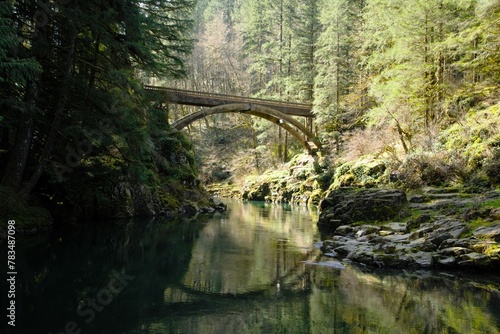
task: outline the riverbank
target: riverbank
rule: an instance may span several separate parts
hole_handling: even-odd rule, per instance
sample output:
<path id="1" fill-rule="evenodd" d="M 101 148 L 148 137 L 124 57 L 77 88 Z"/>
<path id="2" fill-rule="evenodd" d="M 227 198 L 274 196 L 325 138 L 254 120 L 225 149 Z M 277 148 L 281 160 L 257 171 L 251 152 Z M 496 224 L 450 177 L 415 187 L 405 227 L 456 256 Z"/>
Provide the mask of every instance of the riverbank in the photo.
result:
<path id="1" fill-rule="evenodd" d="M 364 327 L 375 333 L 437 333 L 444 328 L 451 328 L 457 333 L 498 333 L 500 325 L 500 278 L 496 275 L 476 275 L 465 272 L 443 274 L 429 270 L 396 270 L 374 269 L 358 265 L 333 266 L 339 262 L 327 259 L 313 245 L 321 239 L 315 224 L 317 211 L 301 206 L 287 206 L 256 202 L 227 201 L 227 212 L 204 215 L 196 220 L 160 217 L 106 221 L 89 225 L 74 224 L 17 240 L 16 257 L 22 266 L 18 269 L 16 299 L 19 324 L 25 333 L 58 333 L 64 329 L 69 320 L 74 321 L 84 333 L 100 334 L 119 333 L 127 334 L 186 333 L 312 333 L 348 332 L 352 328 L 363 334 Z M 107 304 L 109 285 L 120 286 L 114 277 L 124 278 L 127 285 Z M 95 310 L 89 302 L 94 300 L 104 311 L 96 313 L 91 323 L 81 314 Z M 0 250 L 7 250 L 6 242 L 0 239 Z"/>
<path id="2" fill-rule="evenodd" d="M 215 185 L 208 189 L 217 196 L 281 203 L 318 205 L 321 211 L 318 225 L 325 236 L 321 249 L 325 255 L 345 261 L 357 262 L 376 267 L 403 268 L 461 268 L 487 270 L 496 270 L 500 261 L 500 191 L 494 188 L 458 187 L 432 187 L 424 186 L 403 191 L 404 187 L 397 179 L 397 175 L 379 160 L 367 159 L 353 163 L 343 164 L 329 172 L 332 168 L 328 161 L 307 156 L 298 156 L 283 168 L 248 179 L 238 189 L 231 185 Z"/>
<path id="3" fill-rule="evenodd" d="M 170 217 L 177 216 L 194 217 L 200 213 L 212 213 L 216 211 L 225 211 L 227 206 L 217 199 L 212 198 L 210 194 L 197 183 L 186 185 L 170 182 L 167 187 L 153 188 L 146 185 L 133 185 L 129 183 L 119 183 L 106 195 L 107 201 L 88 201 L 72 202 L 68 201 L 54 202 L 43 196 L 37 196 L 35 201 L 28 203 L 19 198 L 3 196 L 2 207 L 8 207 L 8 210 L 0 210 L 2 221 L 12 220 L 16 221 L 16 233 L 22 235 L 30 235 L 49 230 L 55 226 L 76 223 L 83 223 L 93 220 L 110 220 L 137 217 L 148 217 L 163 216 Z M 0 238 L 6 236 L 6 229 L 3 224 L 0 228 Z"/>
<path id="4" fill-rule="evenodd" d="M 347 261 L 362 263 L 373 267 L 414 268 L 435 268 L 487 270 L 498 270 L 500 261 L 500 191 L 494 190 L 479 194 L 470 194 L 454 188 L 426 188 L 408 195 L 400 190 L 363 190 L 351 188 L 340 188 L 329 193 L 323 200 L 320 207 L 319 228 L 328 236 L 321 246 L 323 253 L 327 256 Z"/>

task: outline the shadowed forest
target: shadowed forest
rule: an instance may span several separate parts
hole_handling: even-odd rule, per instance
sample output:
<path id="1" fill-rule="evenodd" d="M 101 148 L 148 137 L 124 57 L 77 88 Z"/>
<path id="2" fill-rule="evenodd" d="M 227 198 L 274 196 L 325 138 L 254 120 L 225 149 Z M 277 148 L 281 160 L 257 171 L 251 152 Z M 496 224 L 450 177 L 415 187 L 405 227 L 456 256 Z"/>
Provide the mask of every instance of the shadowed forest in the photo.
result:
<path id="1" fill-rule="evenodd" d="M 143 83 L 195 90 L 311 104 L 315 116 L 313 129 L 325 147 L 315 169 L 318 190 L 343 186 L 371 187 L 391 183 L 410 189 L 426 186 L 463 186 L 477 193 L 500 184 L 500 2 L 496 0 L 422 0 L 410 2 L 399 0 L 286 0 L 272 1 L 210 0 L 136 1 L 132 0 L 79 2 L 69 0 L 43 1 L 3 1 L 0 5 L 0 200 L 0 214 L 40 227 L 53 220 L 78 221 L 86 219 L 156 214 L 182 210 L 186 202 L 197 208 L 211 205 L 200 183 L 225 183 L 242 188 L 248 176 L 281 169 L 285 175 L 303 149 L 297 141 L 272 123 L 245 115 L 218 115 L 200 120 L 181 133 L 170 129 L 171 122 L 198 109 L 165 103 L 143 90 Z"/>

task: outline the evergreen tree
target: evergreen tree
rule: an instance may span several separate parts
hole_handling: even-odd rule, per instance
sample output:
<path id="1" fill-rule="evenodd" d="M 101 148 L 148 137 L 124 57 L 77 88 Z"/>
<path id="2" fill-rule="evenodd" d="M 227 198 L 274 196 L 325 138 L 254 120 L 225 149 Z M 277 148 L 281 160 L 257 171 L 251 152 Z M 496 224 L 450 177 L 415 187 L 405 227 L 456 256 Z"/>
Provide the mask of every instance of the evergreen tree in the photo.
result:
<path id="1" fill-rule="evenodd" d="M 314 93 L 314 82 L 316 74 L 316 59 L 317 41 L 321 31 L 321 25 L 319 17 L 320 13 L 320 0 L 307 0 L 305 1 L 300 1 L 298 5 L 298 11 L 296 21 L 292 24 L 293 30 L 293 39 L 296 40 L 289 43 L 293 46 L 290 51 L 293 54 L 290 56 L 292 65 L 287 66 L 293 70 L 289 69 L 287 74 L 294 83 L 294 88 L 291 92 L 296 100 L 297 96 L 301 101 L 312 103 Z"/>
<path id="2" fill-rule="evenodd" d="M 317 50 L 315 54 L 317 59 L 314 92 L 314 111 L 317 116 L 317 123 L 330 130 L 339 130 L 343 121 L 342 116 L 348 109 L 346 98 L 355 82 L 358 75 L 358 65 L 360 60 L 356 51 L 358 47 L 356 39 L 360 22 L 360 18 L 364 1 L 342 0 L 333 2 L 327 2 L 321 13 L 320 18 L 323 28 L 317 43 Z"/>
<path id="3" fill-rule="evenodd" d="M 392 113 L 398 108 L 402 113 L 405 109 L 408 114 L 404 117 L 414 126 L 420 123 L 427 127 L 432 123 L 439 121 L 442 114 L 442 105 L 445 98 L 447 79 L 454 80 L 445 74 L 446 64 L 450 62 L 450 53 L 441 47 L 447 36 L 458 28 L 457 16 L 462 12 L 453 1 L 430 1 L 422 0 L 414 2 L 412 6 L 407 6 L 405 2 L 397 0 L 385 1 L 372 0 L 368 2 L 367 10 L 365 14 L 365 36 L 369 36 L 365 42 L 365 47 L 369 54 L 367 59 L 368 68 L 374 75 L 371 81 L 370 91 L 384 110 L 388 110 Z M 375 112 L 373 116 L 377 117 Z"/>
<path id="4" fill-rule="evenodd" d="M 7 125 L 2 127 L 2 146 L 6 148 L 1 161 L 6 161 L 1 184 L 26 197 L 42 178 L 44 186 L 54 182 L 67 186 L 70 181 L 80 182 L 97 170 L 112 172 L 118 165 L 122 175 L 128 177 L 150 175 L 157 169 L 152 162 L 156 149 L 155 144 L 147 130 L 152 116 L 157 110 L 145 103 L 137 74 L 167 77 L 178 77 L 184 75 L 183 58 L 189 51 L 192 43 L 189 34 L 191 23 L 189 16 L 194 3 L 189 0 L 149 1 L 121 0 L 117 1 L 99 0 L 91 2 L 78 2 L 62 1 L 46 3 L 27 1 L 9 2 L 12 13 L 6 16 L 2 2 L 2 27 L 15 19 L 15 30 L 5 28 L 7 38 L 0 43 L 1 48 L 0 57 L 4 58 L 12 53 L 12 44 L 15 39 L 23 53 L 21 59 L 29 65 L 26 69 L 16 68 L 9 64 L 0 67 L 1 71 L 8 69 L 12 75 L 6 77 L 10 82 L 15 81 L 17 86 L 6 93 L 11 100 L 17 95 L 22 102 L 15 112 L 12 106 L 5 116 Z M 38 76 L 40 67 L 44 73 Z"/>

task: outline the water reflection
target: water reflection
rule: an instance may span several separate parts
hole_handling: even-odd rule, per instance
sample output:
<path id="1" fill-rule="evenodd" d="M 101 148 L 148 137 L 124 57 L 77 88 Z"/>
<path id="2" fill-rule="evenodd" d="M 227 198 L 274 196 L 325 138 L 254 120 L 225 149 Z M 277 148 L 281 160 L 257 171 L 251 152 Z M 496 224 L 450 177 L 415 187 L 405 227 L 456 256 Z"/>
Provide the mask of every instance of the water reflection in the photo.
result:
<path id="1" fill-rule="evenodd" d="M 216 217 L 200 231 L 199 237 L 194 246 L 188 271 L 182 280 L 184 286 L 197 291 L 226 294 L 239 294 L 263 290 L 281 284 L 281 281 L 301 270 L 301 263 L 311 252 L 316 228 L 312 222 L 311 213 L 305 207 L 296 207 L 292 208 L 275 205 L 260 203 L 256 205 L 232 205 L 227 215 Z"/>
<path id="2" fill-rule="evenodd" d="M 64 230 L 56 230 L 44 235 L 18 241 L 18 320 L 15 333 L 64 333 L 68 322 L 74 322 L 82 334 L 145 333 L 436 333 L 500 333 L 500 280 L 496 277 L 464 277 L 449 273 L 369 271 L 346 264 L 345 268 L 327 258 L 312 246 L 320 237 L 315 225 L 316 213 L 305 208 L 230 202 L 228 212 L 210 217 L 201 217 L 196 221 L 168 220 L 133 220 L 117 223 L 70 227 Z M 134 277 L 124 289 L 98 311 L 91 321 L 77 312 L 79 306 L 99 297 L 112 279 L 114 271 L 126 273 Z M 1 255 L 5 256 L 6 244 L 1 242 Z M 317 261 L 327 265 L 313 265 Z"/>

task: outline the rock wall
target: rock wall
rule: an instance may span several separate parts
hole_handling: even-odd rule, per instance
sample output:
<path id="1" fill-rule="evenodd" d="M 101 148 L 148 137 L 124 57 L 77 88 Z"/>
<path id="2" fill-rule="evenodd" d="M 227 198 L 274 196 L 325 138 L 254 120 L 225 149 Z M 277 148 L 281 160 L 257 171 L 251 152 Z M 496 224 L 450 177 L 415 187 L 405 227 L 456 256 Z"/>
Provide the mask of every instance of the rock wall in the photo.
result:
<path id="1" fill-rule="evenodd" d="M 241 198 L 245 200 L 264 201 L 280 203 L 284 202 L 289 203 L 296 203 L 318 205 L 325 186 L 320 174 L 317 173 L 318 165 L 317 158 L 304 154 L 296 157 L 283 169 L 266 173 L 257 178 L 250 179 L 244 184 L 240 192 Z"/>
<path id="2" fill-rule="evenodd" d="M 385 221 L 396 217 L 401 214 L 407 202 L 406 193 L 400 190 L 374 189 L 338 188 L 329 192 L 320 204 L 320 215 L 318 225 L 334 229 L 341 225 L 354 223 L 360 221 L 368 222 L 373 221 Z"/>

